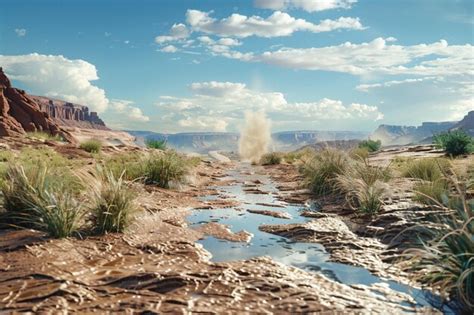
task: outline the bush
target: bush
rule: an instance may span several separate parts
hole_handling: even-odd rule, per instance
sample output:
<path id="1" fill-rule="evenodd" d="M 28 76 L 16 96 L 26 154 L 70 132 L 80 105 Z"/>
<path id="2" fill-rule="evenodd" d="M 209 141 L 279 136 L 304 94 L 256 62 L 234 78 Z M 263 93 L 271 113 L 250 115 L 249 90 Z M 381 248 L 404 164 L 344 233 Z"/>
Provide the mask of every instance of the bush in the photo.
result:
<path id="1" fill-rule="evenodd" d="M 167 144 L 166 140 L 160 140 L 150 139 L 146 139 L 145 142 L 146 147 L 149 148 L 155 149 L 166 150 L 167 146 Z"/>
<path id="2" fill-rule="evenodd" d="M 260 164 L 263 165 L 273 165 L 280 164 L 282 160 L 282 158 L 281 154 L 274 152 L 264 154 L 260 160 Z"/>
<path id="3" fill-rule="evenodd" d="M 446 151 L 446 153 L 452 156 L 457 156 L 474 152 L 472 150 L 474 146 L 474 141 L 472 137 L 462 130 L 456 130 L 447 132 L 434 136 L 433 141 L 436 146 Z"/>
<path id="4" fill-rule="evenodd" d="M 9 223 L 24 227 L 32 228 L 46 232 L 53 237 L 60 238 L 69 236 L 78 230 L 85 212 L 82 204 L 76 201 L 71 190 L 62 179 L 62 177 L 55 176 L 44 166 L 31 167 L 25 170 L 22 166 L 12 165 L 7 169 L 5 181 L 2 184 L 2 192 L 4 199 L 4 207 L 6 211 L 3 214 L 4 220 Z"/>
<path id="5" fill-rule="evenodd" d="M 145 184 L 155 184 L 163 188 L 169 188 L 171 183 L 173 182 L 177 183 L 182 182 L 188 170 L 188 160 L 173 151 L 167 151 L 159 155 L 152 155 L 147 161 L 145 167 Z"/>
<path id="6" fill-rule="evenodd" d="M 354 159 L 357 160 L 364 160 L 368 159 L 369 155 L 369 151 L 367 148 L 363 147 L 359 147 L 359 148 L 352 149 L 349 153 L 349 156 Z"/>
<path id="7" fill-rule="evenodd" d="M 450 165 L 449 161 L 445 159 L 435 158 L 423 158 L 417 160 L 409 161 L 405 167 L 403 174 L 404 177 L 418 179 L 431 182 L 436 181 L 444 177 L 445 170 L 449 169 Z"/>
<path id="8" fill-rule="evenodd" d="M 457 195 L 444 202 L 447 207 L 445 214 L 435 217 L 433 225 L 418 226 L 419 231 L 431 236 L 429 240 L 421 243 L 415 229 L 410 229 L 409 234 L 414 236 L 410 248 L 404 251 L 401 261 L 401 267 L 415 276 L 415 280 L 440 292 L 443 297 L 454 300 L 462 313 L 471 314 L 474 306 L 474 200 L 467 200 L 466 190 L 461 189 L 458 183 L 452 183 L 456 187 Z"/>
<path id="9" fill-rule="evenodd" d="M 381 141 L 379 140 L 376 141 L 372 140 L 368 139 L 370 140 L 365 140 L 361 141 L 358 145 L 358 148 L 364 148 L 368 150 L 368 152 L 374 152 L 378 151 L 381 147 Z"/>
<path id="10" fill-rule="evenodd" d="M 337 176 L 343 174 L 347 169 L 349 162 L 349 158 L 344 152 L 329 148 L 315 153 L 305 161 L 301 168 L 301 172 L 305 178 L 305 185 L 317 196 L 333 193 L 336 191 L 335 180 Z"/>
<path id="11" fill-rule="evenodd" d="M 93 194 L 92 209 L 94 227 L 99 233 L 114 232 L 123 232 L 129 226 L 132 221 L 134 213 L 136 209 L 134 201 L 135 199 L 135 194 L 125 183 L 122 176 L 116 177 L 110 170 L 104 169 L 98 169 L 95 181 L 92 187 Z"/>
<path id="12" fill-rule="evenodd" d="M 102 147 L 102 143 L 98 140 L 91 139 L 83 142 L 80 144 L 80 148 L 87 152 L 92 153 L 98 153 L 100 152 Z"/>

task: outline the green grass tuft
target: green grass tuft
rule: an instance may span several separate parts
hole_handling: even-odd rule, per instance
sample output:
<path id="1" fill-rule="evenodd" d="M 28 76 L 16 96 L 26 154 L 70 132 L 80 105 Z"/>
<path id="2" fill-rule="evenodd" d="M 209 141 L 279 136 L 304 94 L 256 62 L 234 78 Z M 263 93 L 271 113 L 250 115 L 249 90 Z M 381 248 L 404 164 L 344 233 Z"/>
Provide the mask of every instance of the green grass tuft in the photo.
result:
<path id="1" fill-rule="evenodd" d="M 448 160 L 440 158 L 422 158 L 416 160 L 410 161 L 407 163 L 403 172 L 403 176 L 405 177 L 423 180 L 426 181 L 436 181 L 444 177 L 444 170 L 450 169 L 450 164 Z"/>
<path id="2" fill-rule="evenodd" d="M 92 153 L 98 153 L 100 152 L 102 148 L 102 144 L 99 140 L 91 139 L 86 141 L 85 141 L 80 144 L 80 148 L 87 152 Z"/>
<path id="3" fill-rule="evenodd" d="M 260 164 L 263 165 L 276 165 L 281 163 L 282 161 L 282 156 L 280 153 L 274 152 L 264 154 L 260 160 Z"/>
<path id="4" fill-rule="evenodd" d="M 368 139 L 370 140 L 365 140 L 361 141 L 358 145 L 359 148 L 364 148 L 368 150 L 368 152 L 374 152 L 378 151 L 381 147 L 381 141 L 379 140 L 376 141 L 372 140 Z"/>
<path id="5" fill-rule="evenodd" d="M 166 150 L 167 146 L 167 144 L 166 140 L 160 140 L 150 139 L 146 139 L 145 142 L 146 147 L 149 148 L 153 149 Z"/>
<path id="6" fill-rule="evenodd" d="M 474 306 L 474 200 L 467 200 L 466 191 L 470 189 L 468 184 L 464 187 L 455 181 L 451 184 L 456 187 L 455 191 L 443 203 L 447 207 L 445 214 L 434 218 L 434 224 L 429 226 L 419 226 L 418 230 L 413 228 L 408 231 L 413 237 L 410 248 L 404 251 L 401 261 L 401 265 L 406 271 L 415 275 L 414 279 L 429 287 L 440 292 L 442 296 L 455 301 L 459 308 L 459 313 L 471 314 Z M 420 241 L 417 231 L 431 236 L 428 240 Z"/>
<path id="7" fill-rule="evenodd" d="M 112 171 L 105 169 L 98 169 L 95 180 L 92 181 L 92 211 L 94 227 L 99 233 L 114 232 L 123 232 L 132 223 L 134 213 L 136 212 L 135 199 L 136 194 L 124 181 L 123 176 L 116 177 Z"/>
<path id="8" fill-rule="evenodd" d="M 155 184 L 163 188 L 170 188 L 171 183 L 178 183 L 182 182 L 189 169 L 190 161 L 184 157 L 181 156 L 174 151 L 167 151 L 162 154 L 157 155 L 153 155 L 146 160 L 145 171 L 145 184 Z"/>
<path id="9" fill-rule="evenodd" d="M 344 152 L 329 148 L 316 152 L 311 156 L 306 159 L 300 169 L 305 179 L 305 184 L 317 197 L 336 192 L 335 178 L 339 175 L 344 174 L 350 162 L 349 157 Z"/>
<path id="10" fill-rule="evenodd" d="M 36 139 L 48 141 L 59 141 L 63 142 L 65 140 L 59 135 L 53 135 L 49 133 L 41 131 L 38 131 L 34 132 L 29 132 L 27 133 L 27 137 L 34 139 Z"/>
<path id="11" fill-rule="evenodd" d="M 11 165 L 6 172 L 6 176 L 1 188 L 4 200 L 4 207 L 6 211 L 2 214 L 3 219 L 9 224 L 23 227 L 32 228 L 46 232 L 53 237 L 60 238 L 70 236 L 80 228 L 80 225 L 85 212 L 82 204 L 76 201 L 71 190 L 62 179 L 62 177 L 55 176 L 47 167 L 40 165 L 37 167 L 31 167 L 27 169 L 18 165 Z"/>

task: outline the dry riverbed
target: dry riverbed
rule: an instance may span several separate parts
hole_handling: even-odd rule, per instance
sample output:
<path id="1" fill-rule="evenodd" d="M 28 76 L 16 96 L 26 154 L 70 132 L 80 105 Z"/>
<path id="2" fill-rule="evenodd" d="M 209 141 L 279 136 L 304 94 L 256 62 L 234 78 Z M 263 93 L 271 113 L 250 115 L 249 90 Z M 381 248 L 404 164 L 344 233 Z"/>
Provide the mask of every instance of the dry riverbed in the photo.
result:
<path id="1" fill-rule="evenodd" d="M 438 312 L 430 307 L 417 305 L 412 295 L 391 289 L 385 283 L 368 285 L 340 283 L 321 273 L 299 269 L 267 257 L 260 257 L 223 262 L 214 261 L 210 253 L 198 241 L 210 236 L 225 242 L 240 243 L 252 243 L 254 235 L 244 229 L 234 232 L 233 227 L 217 222 L 208 222 L 199 225 L 191 224 L 188 219 L 192 209 L 218 215 L 228 209 L 244 215 L 260 216 L 266 220 L 289 220 L 292 216 L 285 212 L 284 206 L 265 201 L 266 194 L 281 199 L 285 204 L 307 203 L 308 211 L 303 212 L 305 223 L 262 225 L 261 230 L 301 242 L 322 244 L 330 256 L 331 261 L 363 267 L 374 274 L 402 282 L 408 282 L 408 275 L 403 275 L 390 263 L 393 252 L 385 238 L 403 228 L 413 218 L 404 215 L 409 207 L 393 208 L 393 204 L 403 204 L 403 195 L 379 216 L 373 219 L 353 217 L 342 205 L 331 200 L 320 200 L 316 206 L 311 202 L 309 193 L 299 187 L 300 178 L 294 166 L 288 165 L 255 168 L 254 172 L 269 174 L 276 183 L 277 191 L 267 191 L 261 182 L 243 182 L 228 176 L 229 172 L 239 172 L 240 165 L 236 162 L 201 162 L 187 185 L 177 190 L 168 190 L 137 184 L 138 203 L 143 210 L 127 233 L 56 240 L 47 238 L 44 234 L 30 230 L 0 230 L 0 309 L 5 312 L 43 312 L 54 313 L 77 312 L 90 313 L 148 311 L 158 313 L 276 313 L 370 313 L 393 314 L 409 312 L 432 314 Z M 231 194 L 222 191 L 219 187 L 241 185 L 255 200 L 256 210 L 246 211 L 246 204 Z M 273 211 L 282 211 L 276 214 L 264 209 L 273 205 Z M 318 208 L 318 212 L 308 210 Z"/>

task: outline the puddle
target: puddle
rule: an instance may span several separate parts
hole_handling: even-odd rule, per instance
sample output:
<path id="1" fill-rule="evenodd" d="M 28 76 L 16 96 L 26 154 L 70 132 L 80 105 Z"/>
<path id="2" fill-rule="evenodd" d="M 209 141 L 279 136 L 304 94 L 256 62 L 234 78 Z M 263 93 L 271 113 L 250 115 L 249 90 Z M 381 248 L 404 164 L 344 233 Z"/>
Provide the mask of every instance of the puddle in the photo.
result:
<path id="1" fill-rule="evenodd" d="M 276 261 L 308 271 L 321 273 L 333 280 L 350 285 L 360 284 L 365 285 L 382 284 L 396 291 L 410 294 L 420 306 L 441 306 L 440 299 L 427 292 L 406 286 L 393 281 L 387 281 L 375 276 L 363 268 L 337 263 L 328 262 L 329 254 L 325 252 L 324 246 L 314 243 L 303 243 L 290 241 L 286 238 L 260 231 L 258 227 L 263 224 L 286 224 L 307 222 L 312 219 L 300 216 L 301 210 L 309 210 L 303 205 L 288 204 L 276 199 L 277 189 L 268 176 L 253 173 L 258 169 L 243 163 L 241 168 L 229 172 L 229 176 L 223 179 L 233 179 L 237 181 L 230 185 L 216 188 L 221 194 L 232 197 L 242 203 L 238 209 L 229 208 L 209 210 L 205 209 L 195 209 L 187 219 L 194 226 L 209 222 L 215 222 L 228 225 L 232 232 L 243 230 L 252 233 L 253 237 L 249 243 L 230 242 L 209 236 L 199 241 L 212 255 L 212 261 L 219 262 L 248 259 L 261 256 L 268 256 Z M 283 211 L 291 215 L 291 220 L 247 212 L 246 209 L 260 210 Z M 211 200 L 217 197 L 213 195 L 211 199 L 207 196 L 201 200 Z M 259 192 L 254 192 L 256 187 Z"/>

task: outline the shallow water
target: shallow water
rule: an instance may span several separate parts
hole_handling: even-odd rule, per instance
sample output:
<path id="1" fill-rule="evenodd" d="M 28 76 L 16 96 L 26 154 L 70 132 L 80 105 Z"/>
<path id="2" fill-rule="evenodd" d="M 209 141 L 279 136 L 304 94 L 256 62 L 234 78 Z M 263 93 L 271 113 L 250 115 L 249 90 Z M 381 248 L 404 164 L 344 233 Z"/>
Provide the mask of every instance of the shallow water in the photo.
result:
<path id="1" fill-rule="evenodd" d="M 249 165 L 243 163 L 240 168 L 229 172 L 228 179 L 237 180 L 233 185 L 218 187 L 220 194 L 236 199 L 242 203 L 238 208 L 212 209 L 214 210 L 195 209 L 187 220 L 193 225 L 215 222 L 228 225 L 232 232 L 238 232 L 242 230 L 252 233 L 253 237 L 249 243 L 230 242 L 209 236 L 199 241 L 212 255 L 212 261 L 218 262 L 247 259 L 262 256 L 268 256 L 276 261 L 308 271 L 319 272 L 336 281 L 346 284 L 356 284 L 371 285 L 377 283 L 382 283 L 394 290 L 410 294 L 420 306 L 439 304 L 440 300 L 431 294 L 393 281 L 387 281 L 373 275 L 367 269 L 338 263 L 328 262 L 329 255 L 321 244 L 294 242 L 276 235 L 260 231 L 258 227 L 264 224 L 283 224 L 309 222 L 311 218 L 302 217 L 299 213 L 306 207 L 302 205 L 291 205 L 276 199 L 277 188 L 267 175 L 255 174 L 256 169 Z M 283 211 L 291 215 L 292 219 L 283 219 L 259 214 L 249 213 L 246 209 L 279 211 Z M 253 181 L 259 181 L 258 189 L 269 194 L 256 194 L 245 192 L 246 189 L 252 189 Z M 220 196 L 204 196 L 202 200 L 215 200 Z M 259 205 L 258 202 L 272 205 Z"/>

